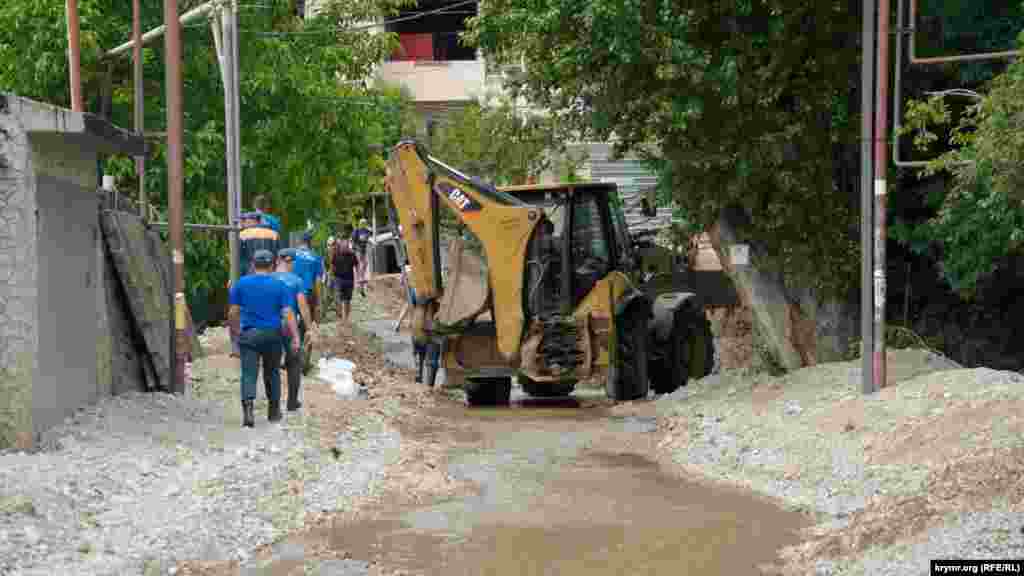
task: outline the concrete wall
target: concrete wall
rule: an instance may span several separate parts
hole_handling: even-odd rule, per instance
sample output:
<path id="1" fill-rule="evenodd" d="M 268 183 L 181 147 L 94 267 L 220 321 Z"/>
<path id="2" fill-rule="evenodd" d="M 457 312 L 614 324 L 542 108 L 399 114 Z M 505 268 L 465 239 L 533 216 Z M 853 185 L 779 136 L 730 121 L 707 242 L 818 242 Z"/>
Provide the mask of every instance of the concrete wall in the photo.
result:
<path id="1" fill-rule="evenodd" d="M 97 161 L 99 154 L 117 152 L 141 155 L 147 149 L 142 141 L 92 115 L 75 113 L 0 92 L 0 446 L 31 447 L 37 434 L 57 423 L 80 406 L 114 391 L 114 341 L 122 342 L 126 324 L 116 310 L 117 299 L 109 294 L 108 270 L 99 223 L 97 188 Z"/>
<path id="2" fill-rule="evenodd" d="M 7 445 L 26 447 L 31 445 L 32 380 L 35 368 L 36 339 L 35 316 L 37 305 L 36 281 L 37 259 L 36 249 L 35 176 L 31 161 L 31 148 L 18 117 L 11 115 L 8 100 L 0 93 L 0 446 Z"/>
<path id="3" fill-rule="evenodd" d="M 37 186 L 38 214 L 38 253 L 41 264 L 38 271 L 38 303 L 37 319 L 38 341 L 36 371 L 33 387 L 33 429 L 38 433 L 60 422 L 82 404 L 95 401 L 101 393 L 97 375 L 100 362 L 96 345 L 98 334 L 110 335 L 100 327 L 106 302 L 96 247 L 99 240 L 97 199 L 93 190 L 84 189 L 71 181 L 40 175 Z M 102 296 L 103 308 L 97 307 L 97 294 Z M 102 387 L 109 392 L 110 385 L 108 376 Z M 105 368 L 109 373 L 109 359 L 104 359 Z"/>

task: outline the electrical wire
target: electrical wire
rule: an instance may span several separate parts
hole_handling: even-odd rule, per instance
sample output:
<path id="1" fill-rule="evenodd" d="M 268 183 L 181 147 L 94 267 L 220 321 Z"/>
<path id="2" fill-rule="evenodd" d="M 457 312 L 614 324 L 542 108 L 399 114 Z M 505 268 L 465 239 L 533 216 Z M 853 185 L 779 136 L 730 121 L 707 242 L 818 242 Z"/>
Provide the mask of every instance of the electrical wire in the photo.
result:
<path id="1" fill-rule="evenodd" d="M 476 4 L 479 0 L 464 0 L 440 8 L 385 20 L 375 23 L 357 26 L 327 28 L 316 30 L 282 31 L 263 31 L 244 29 L 239 29 L 239 32 L 262 37 L 297 36 L 357 32 L 382 27 L 401 22 L 409 21 L 433 15 L 451 13 L 452 9 L 471 4 Z"/>

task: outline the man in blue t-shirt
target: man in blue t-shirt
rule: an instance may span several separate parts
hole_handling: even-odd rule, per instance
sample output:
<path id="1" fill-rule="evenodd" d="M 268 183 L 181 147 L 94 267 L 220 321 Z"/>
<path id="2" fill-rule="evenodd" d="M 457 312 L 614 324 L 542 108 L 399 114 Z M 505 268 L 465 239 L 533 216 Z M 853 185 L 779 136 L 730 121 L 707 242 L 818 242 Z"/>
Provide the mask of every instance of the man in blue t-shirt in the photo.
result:
<path id="1" fill-rule="evenodd" d="M 256 379 L 262 361 L 264 383 L 268 399 L 268 420 L 273 422 L 281 420 L 280 401 L 280 372 L 282 345 L 282 319 L 286 318 L 288 328 L 291 333 L 298 333 L 297 321 L 291 309 L 292 293 L 286 284 L 272 275 L 274 254 L 266 250 L 257 250 L 252 257 L 254 272 L 241 278 L 231 288 L 229 296 L 229 321 L 232 332 L 238 335 L 241 358 L 241 396 L 243 411 L 243 426 L 254 427 L 253 405 L 256 395 Z M 290 346 L 294 349 L 299 345 L 296 339 Z"/>
<path id="2" fill-rule="evenodd" d="M 301 407 L 301 403 L 298 399 L 301 382 L 303 358 L 299 350 L 306 338 L 306 330 L 305 319 L 310 317 L 310 313 L 303 289 L 303 280 L 293 273 L 295 250 L 290 248 L 279 250 L 276 272 L 274 276 L 283 282 L 289 288 L 291 295 L 291 309 L 298 317 L 298 334 L 288 334 L 284 336 L 285 360 L 288 387 L 287 411 L 296 411 Z M 300 346 L 293 349 L 291 345 L 292 340 L 298 340 Z"/>
<path id="3" fill-rule="evenodd" d="M 313 236 L 312 231 L 306 230 L 303 235 L 302 243 L 296 250 L 293 272 L 303 280 L 303 290 L 310 307 L 311 317 L 306 319 L 311 326 L 319 322 L 319 310 L 320 280 L 323 275 L 323 260 L 309 247 Z"/>

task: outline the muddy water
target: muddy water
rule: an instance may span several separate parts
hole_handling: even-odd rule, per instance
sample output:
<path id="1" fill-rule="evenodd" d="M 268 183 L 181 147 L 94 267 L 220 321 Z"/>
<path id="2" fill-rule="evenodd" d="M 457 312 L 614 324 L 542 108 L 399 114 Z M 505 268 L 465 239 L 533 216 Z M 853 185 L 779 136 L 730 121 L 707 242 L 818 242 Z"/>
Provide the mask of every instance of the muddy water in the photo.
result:
<path id="1" fill-rule="evenodd" d="M 442 408 L 437 415 L 452 425 L 449 430 L 408 430 L 403 432 L 438 439 L 443 433 L 454 439 L 447 472 L 478 487 L 471 495 L 416 508 L 382 507 L 369 520 L 335 524 L 319 536 L 333 549 L 346 551 L 352 558 L 384 567 L 387 574 L 399 569 L 412 574 L 517 576 L 532 575 L 759 574 L 758 566 L 772 563 L 780 546 L 796 542 L 796 530 L 804 525 L 804 519 L 747 494 L 672 477 L 646 456 L 656 438 L 650 419 L 613 417 L 602 400 L 585 400 L 566 403 L 520 403 L 509 409 L 471 410 L 455 405 Z"/>

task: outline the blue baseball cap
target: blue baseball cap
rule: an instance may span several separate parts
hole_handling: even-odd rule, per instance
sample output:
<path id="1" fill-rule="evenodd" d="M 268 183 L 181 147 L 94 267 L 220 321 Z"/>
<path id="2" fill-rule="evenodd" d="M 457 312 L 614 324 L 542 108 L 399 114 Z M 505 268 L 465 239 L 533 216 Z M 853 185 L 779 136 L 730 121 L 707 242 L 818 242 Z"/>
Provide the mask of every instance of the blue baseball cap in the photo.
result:
<path id="1" fill-rule="evenodd" d="M 278 257 L 282 259 L 289 260 L 294 260 L 297 251 L 293 248 L 284 248 L 278 251 Z"/>

